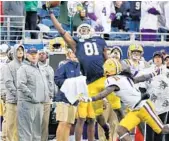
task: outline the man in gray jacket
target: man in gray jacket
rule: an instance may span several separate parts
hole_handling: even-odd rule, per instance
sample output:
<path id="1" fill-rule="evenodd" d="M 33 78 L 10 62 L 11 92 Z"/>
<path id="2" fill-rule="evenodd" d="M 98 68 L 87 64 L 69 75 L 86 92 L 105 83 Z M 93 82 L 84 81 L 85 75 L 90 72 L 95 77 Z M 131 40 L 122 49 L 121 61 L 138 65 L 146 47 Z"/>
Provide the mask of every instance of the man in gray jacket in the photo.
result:
<path id="1" fill-rule="evenodd" d="M 47 141 L 48 139 L 48 130 L 49 118 L 50 112 L 51 102 L 54 95 L 55 86 L 54 79 L 54 71 L 52 67 L 48 64 L 47 59 L 48 61 L 48 57 L 49 53 L 44 50 L 40 50 L 39 55 L 39 61 L 38 63 L 41 68 L 45 70 L 45 72 L 47 80 L 48 85 L 49 93 L 47 93 L 47 98 L 44 104 L 44 112 L 42 124 L 42 130 L 41 141 Z"/>
<path id="2" fill-rule="evenodd" d="M 27 57 L 28 61 L 25 61 L 25 64 L 18 70 L 17 75 L 17 81 L 18 102 L 17 106 L 18 110 L 18 127 L 19 141 L 41 141 L 41 130 L 43 114 L 43 104 L 47 99 L 48 95 L 48 86 L 44 70 L 40 69 L 40 68 L 38 64 L 38 51 L 34 48 L 30 48 L 27 52 Z"/>
<path id="3" fill-rule="evenodd" d="M 24 46 L 19 44 L 15 44 L 13 48 L 13 57 L 14 57 L 13 61 L 12 61 L 5 66 L 4 71 L 4 78 L 5 86 L 7 91 L 6 96 L 6 134 L 7 132 L 6 140 L 9 141 L 16 141 L 18 140 L 17 125 L 17 86 L 17 71 L 20 67 L 22 64 L 24 57 Z"/>

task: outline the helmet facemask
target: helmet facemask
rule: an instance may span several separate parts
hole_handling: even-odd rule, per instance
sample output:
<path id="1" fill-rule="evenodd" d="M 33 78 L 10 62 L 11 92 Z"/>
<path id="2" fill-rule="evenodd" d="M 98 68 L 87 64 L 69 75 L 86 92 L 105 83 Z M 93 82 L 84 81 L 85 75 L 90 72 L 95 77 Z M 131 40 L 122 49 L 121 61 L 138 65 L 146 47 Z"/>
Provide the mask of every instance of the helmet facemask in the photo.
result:
<path id="1" fill-rule="evenodd" d="M 114 59 L 120 60 L 121 58 L 121 54 L 119 50 L 118 49 L 114 49 L 110 56 L 112 57 L 110 58 L 116 58 Z"/>
<path id="2" fill-rule="evenodd" d="M 86 24 L 83 24 L 79 26 L 77 30 L 77 34 L 79 38 L 84 39 L 88 39 L 92 37 L 92 29 L 90 25 Z"/>
<path id="3" fill-rule="evenodd" d="M 140 61 L 140 60 L 142 56 L 142 52 L 135 50 L 137 51 L 132 51 L 131 54 L 131 59 L 136 61 Z"/>
<path id="4" fill-rule="evenodd" d="M 128 55 L 129 59 L 131 59 L 135 61 L 140 61 L 141 58 L 144 52 L 143 49 L 142 45 L 138 44 L 131 44 L 128 49 Z"/>

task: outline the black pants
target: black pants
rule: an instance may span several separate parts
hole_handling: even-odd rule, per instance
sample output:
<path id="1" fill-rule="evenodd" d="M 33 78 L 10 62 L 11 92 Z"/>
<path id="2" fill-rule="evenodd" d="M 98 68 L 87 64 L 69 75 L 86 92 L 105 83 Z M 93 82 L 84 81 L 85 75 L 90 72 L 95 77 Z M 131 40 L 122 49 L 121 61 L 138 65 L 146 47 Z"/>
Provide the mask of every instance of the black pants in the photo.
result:
<path id="1" fill-rule="evenodd" d="M 37 24 L 37 12 L 35 11 L 27 11 L 26 14 L 26 25 L 25 26 L 26 30 L 36 30 Z M 31 39 L 37 39 L 38 38 L 38 34 L 34 32 L 29 34 L 31 35 Z"/>
<path id="2" fill-rule="evenodd" d="M 146 133 L 147 137 L 146 141 L 169 141 L 169 134 L 165 135 L 155 133 L 147 124 L 147 132 Z M 168 116 L 169 113 L 165 112 L 167 113 L 160 114 L 159 116 L 161 120 L 164 124 L 169 124 L 169 114 Z"/>

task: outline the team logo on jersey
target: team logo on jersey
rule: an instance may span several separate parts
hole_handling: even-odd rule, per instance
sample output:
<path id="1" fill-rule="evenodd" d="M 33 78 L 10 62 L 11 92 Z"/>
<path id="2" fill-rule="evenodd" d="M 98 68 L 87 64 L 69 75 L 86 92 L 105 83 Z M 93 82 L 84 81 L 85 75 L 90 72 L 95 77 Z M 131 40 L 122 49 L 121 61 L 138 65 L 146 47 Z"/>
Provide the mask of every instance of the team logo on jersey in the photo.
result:
<path id="1" fill-rule="evenodd" d="M 151 97 L 151 101 L 155 103 L 158 97 L 154 94 L 152 94 Z"/>
<path id="2" fill-rule="evenodd" d="M 161 79 L 159 87 L 160 89 L 164 89 L 169 86 L 168 85 L 168 84 L 162 80 Z"/>
<path id="3" fill-rule="evenodd" d="M 164 107 L 165 107 L 169 106 L 169 101 L 167 100 L 166 99 L 162 105 Z"/>

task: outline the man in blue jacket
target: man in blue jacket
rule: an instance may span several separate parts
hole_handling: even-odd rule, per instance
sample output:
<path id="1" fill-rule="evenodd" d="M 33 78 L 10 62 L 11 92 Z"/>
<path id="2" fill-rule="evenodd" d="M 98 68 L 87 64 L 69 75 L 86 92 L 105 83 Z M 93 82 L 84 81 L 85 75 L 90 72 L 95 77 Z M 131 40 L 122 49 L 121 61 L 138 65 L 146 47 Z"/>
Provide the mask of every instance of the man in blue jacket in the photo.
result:
<path id="1" fill-rule="evenodd" d="M 55 99 L 57 103 L 56 116 L 56 120 L 60 122 L 59 123 L 56 134 L 57 141 L 68 141 L 71 125 L 74 124 L 77 107 L 77 102 L 76 102 L 73 104 L 70 103 L 66 97 L 64 93 L 63 93 L 59 90 L 58 94 L 56 95 Z M 69 78 L 77 77 L 81 75 L 80 70 L 80 65 L 75 55 L 71 49 L 68 49 L 67 53 L 66 54 L 67 59 L 63 61 L 60 62 L 57 69 L 56 68 L 54 80 L 59 89 L 61 88 L 65 80 Z"/>

